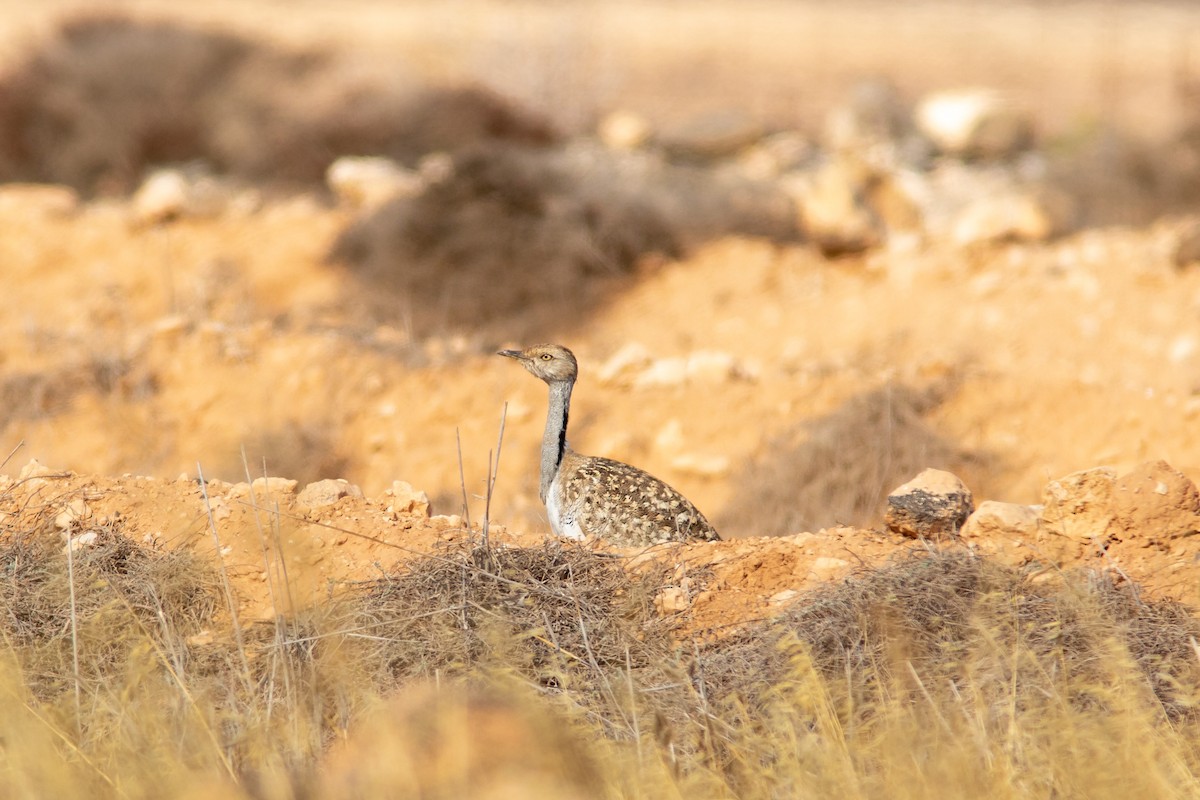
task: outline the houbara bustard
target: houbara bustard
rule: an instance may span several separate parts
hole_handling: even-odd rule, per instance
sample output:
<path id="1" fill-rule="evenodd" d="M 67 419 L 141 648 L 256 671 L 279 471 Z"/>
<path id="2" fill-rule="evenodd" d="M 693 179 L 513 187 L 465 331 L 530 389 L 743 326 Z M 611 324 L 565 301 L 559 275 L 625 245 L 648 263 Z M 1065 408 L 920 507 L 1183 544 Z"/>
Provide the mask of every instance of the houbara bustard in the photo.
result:
<path id="1" fill-rule="evenodd" d="M 664 482 L 638 468 L 611 459 L 577 454 L 566 441 L 571 394 L 579 372 L 576 358 L 568 348 L 553 344 L 538 344 L 522 350 L 502 350 L 497 354 L 518 360 L 529 372 L 549 385 L 549 405 L 541 452 L 540 494 L 555 534 L 574 539 L 596 537 L 619 545 L 644 546 L 673 541 L 709 541 L 721 538 L 691 502 Z"/>

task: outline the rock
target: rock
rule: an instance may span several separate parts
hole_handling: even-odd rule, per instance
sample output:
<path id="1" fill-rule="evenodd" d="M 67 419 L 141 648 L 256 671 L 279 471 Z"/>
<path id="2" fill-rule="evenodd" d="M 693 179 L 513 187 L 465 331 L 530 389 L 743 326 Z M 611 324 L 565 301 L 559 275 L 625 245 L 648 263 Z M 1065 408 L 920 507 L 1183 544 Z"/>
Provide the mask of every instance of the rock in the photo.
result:
<path id="1" fill-rule="evenodd" d="M 154 170 L 144 181 L 131 199 L 131 213 L 134 222 L 141 225 L 152 225 L 184 217 L 196 217 L 213 216 L 222 212 L 229 202 L 230 192 L 215 179 L 201 170 L 186 170 L 175 168 Z"/>
<path id="2" fill-rule="evenodd" d="M 342 479 L 326 479 L 306 485 L 297 497 L 297 503 L 302 506 L 313 509 L 331 505 L 347 496 L 362 497 L 362 490 Z"/>
<path id="3" fill-rule="evenodd" d="M 631 342 L 625 344 L 597 368 L 596 372 L 597 378 L 601 383 L 608 385 L 630 385 L 638 374 L 653 361 L 652 353 L 643 345 L 638 342 Z"/>
<path id="4" fill-rule="evenodd" d="M 912 538 L 956 535 L 974 508 L 972 494 L 959 478 L 951 473 L 935 469 L 926 469 L 912 480 L 902 485 L 889 494 L 885 522 L 889 530 Z"/>
<path id="5" fill-rule="evenodd" d="M 89 530 L 70 537 L 67 545 L 71 552 L 76 552 L 84 548 L 93 547 L 97 544 L 99 536 L 97 531 L 93 530 Z"/>
<path id="6" fill-rule="evenodd" d="M 679 386 L 685 383 L 687 379 L 687 360 L 683 358 L 664 358 L 655 360 L 638 374 L 632 384 L 637 388 L 646 388 Z"/>
<path id="7" fill-rule="evenodd" d="M 731 156 L 757 141 L 763 133 L 760 125 L 746 113 L 731 109 L 708 113 L 689 118 L 680 123 L 664 128 L 660 136 L 660 141 L 668 154 L 678 158 L 702 161 L 715 160 Z"/>
<path id="8" fill-rule="evenodd" d="M 397 480 L 393 482 L 391 487 L 386 493 L 392 497 L 391 506 L 394 512 L 430 516 L 430 500 L 424 491 L 417 490 L 409 483 Z"/>
<path id="9" fill-rule="evenodd" d="M 1113 468 L 1101 467 L 1076 472 L 1048 483 L 1043 490 L 1042 528 L 1051 533 L 1078 541 L 1107 540 L 1114 517 L 1113 508 L 1113 496 L 1117 474 Z"/>
<path id="10" fill-rule="evenodd" d="M 436 527 L 453 530 L 459 530 L 464 528 L 464 522 L 461 515 L 436 515 L 429 518 L 432 524 Z"/>
<path id="11" fill-rule="evenodd" d="M 815 558 L 810 568 L 810 573 L 819 579 L 826 580 L 834 577 L 850 566 L 850 562 L 844 559 L 827 556 L 822 556 Z"/>
<path id="12" fill-rule="evenodd" d="M 327 185 L 340 202 L 353 208 L 376 207 L 395 197 L 404 196 L 410 197 L 420 193 L 425 183 L 417 172 L 405 168 L 389 158 L 374 156 L 343 156 L 334 161 L 328 168 L 325 175 Z"/>
<path id="13" fill-rule="evenodd" d="M 721 477 L 727 476 L 731 471 L 731 462 L 729 457 L 721 455 L 710 455 L 695 453 L 683 453 L 671 458 L 671 468 L 681 473 L 690 474 L 708 478 Z"/>
<path id="14" fill-rule="evenodd" d="M 643 147 L 651 140 L 653 131 L 648 121 L 637 113 L 624 110 L 619 110 L 608 114 L 600 121 L 597 130 L 597 136 L 606 147 L 616 150 L 633 150 Z"/>
<path id="15" fill-rule="evenodd" d="M 934 93 L 926 97 L 919 103 L 915 112 L 916 123 L 921 132 L 930 139 L 939 150 L 948 155 L 965 158 L 992 159 L 1007 157 L 1030 146 L 1032 142 L 1032 125 L 1029 117 L 998 92 L 986 89 L 969 89 Z"/>
<path id="16" fill-rule="evenodd" d="M 8 183 L 0 186 L 0 217 L 11 219 L 16 216 L 29 217 L 29 216 L 59 218 L 70 216 L 78 210 L 80 199 L 78 193 L 70 187 L 51 184 Z"/>
<path id="17" fill-rule="evenodd" d="M 660 614 L 667 614 L 676 613 L 687 610 L 690 605 L 687 591 L 679 587 L 666 587 L 655 596 L 654 603 L 657 610 Z"/>
<path id="18" fill-rule="evenodd" d="M 686 360 L 686 377 L 689 382 L 709 383 L 716 384 L 723 383 L 737 376 L 740 370 L 736 358 L 729 353 L 714 351 L 697 351 L 689 355 Z"/>
<path id="19" fill-rule="evenodd" d="M 1172 258 L 1176 267 L 1182 269 L 1193 265 L 1200 264 L 1200 221 L 1194 221 L 1184 227 L 1177 233 L 1173 248 Z"/>
<path id="20" fill-rule="evenodd" d="M 793 589 L 787 589 L 776 593 L 768 598 L 768 604 L 774 606 L 780 606 L 788 604 L 801 594 Z"/>
<path id="21" fill-rule="evenodd" d="M 266 476 L 254 479 L 250 485 L 257 496 L 273 496 L 294 494 L 298 485 L 298 481 L 281 477 Z"/>
<path id="22" fill-rule="evenodd" d="M 48 468 L 35 458 L 33 458 L 22 467 L 19 474 L 19 480 L 24 481 L 35 478 L 40 478 L 59 474 L 55 470 Z"/>
<path id="23" fill-rule="evenodd" d="M 61 530 L 66 531 L 70 530 L 83 520 L 91 516 L 90 508 L 82 498 L 76 497 L 67 503 L 66 507 L 55 516 L 55 526 Z"/>
<path id="24" fill-rule="evenodd" d="M 1005 165 L 974 165 L 957 162 L 943 162 L 923 176 L 906 175 L 905 184 L 919 208 L 924 229 L 931 238 L 950 240 L 959 245 L 1001 240 L 1041 241 L 1066 231 L 1073 225 L 1076 212 L 1074 201 L 1063 193 L 1038 181 L 1025 179 L 1020 172 Z"/>
<path id="25" fill-rule="evenodd" d="M 996 536 L 1014 536 L 1022 540 L 1031 541 L 1037 538 L 1041 507 L 989 500 L 981 502 L 975 511 L 968 517 L 961 530 L 961 537 L 968 539 L 984 539 Z"/>
<path id="26" fill-rule="evenodd" d="M 967 245 L 979 242 L 1000 241 L 1045 241 L 1066 228 L 1050 199 L 1051 195 L 1031 189 L 1008 192 L 1004 194 L 978 197 L 961 211 L 954 222 L 950 238 L 958 245 Z"/>
<path id="27" fill-rule="evenodd" d="M 1123 533 L 1123 538 L 1138 538 L 1148 544 L 1161 544 L 1200 532 L 1200 492 L 1191 480 L 1164 461 L 1160 460 L 1142 464 L 1116 480 L 1112 488 L 1112 504 L 1113 520 Z"/>
<path id="28" fill-rule="evenodd" d="M 865 172 L 859 166 L 843 160 L 832 160 L 812 172 L 794 174 L 782 180 L 782 186 L 796 204 L 799 229 L 828 256 L 859 252 L 880 244 L 884 234 L 880 222 L 865 203 Z"/>

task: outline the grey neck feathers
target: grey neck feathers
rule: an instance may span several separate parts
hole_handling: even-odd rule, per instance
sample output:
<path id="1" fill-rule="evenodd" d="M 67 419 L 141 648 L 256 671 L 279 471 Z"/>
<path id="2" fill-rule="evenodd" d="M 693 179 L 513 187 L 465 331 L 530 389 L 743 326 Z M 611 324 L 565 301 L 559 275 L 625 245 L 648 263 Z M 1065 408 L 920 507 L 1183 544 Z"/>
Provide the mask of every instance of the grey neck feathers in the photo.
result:
<path id="1" fill-rule="evenodd" d="M 557 473 L 567 448 L 566 433 L 571 393 L 573 388 L 573 382 L 562 381 L 549 383 L 549 405 L 541 452 L 540 497 L 545 502 L 552 482 Z"/>

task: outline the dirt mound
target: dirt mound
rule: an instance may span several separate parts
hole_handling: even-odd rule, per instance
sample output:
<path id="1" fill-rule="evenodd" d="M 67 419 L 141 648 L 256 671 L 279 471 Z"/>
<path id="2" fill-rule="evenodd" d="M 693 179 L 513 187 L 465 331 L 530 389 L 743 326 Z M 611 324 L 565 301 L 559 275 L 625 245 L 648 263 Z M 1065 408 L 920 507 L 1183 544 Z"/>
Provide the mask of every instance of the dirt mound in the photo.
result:
<path id="1" fill-rule="evenodd" d="M 381 319 L 395 318 L 397 306 L 405 329 L 422 336 L 466 329 L 499 342 L 537 333 L 543 337 L 593 312 L 640 267 L 678 256 L 709 239 L 731 233 L 758 235 L 783 242 L 797 236 L 791 204 L 775 186 L 705 169 L 670 165 L 653 153 L 622 153 L 579 142 L 563 148 L 482 147 L 458 154 L 447 176 L 413 197 L 399 197 L 348 226 L 330 251 L 330 261 L 347 264 L 364 287 L 364 302 Z"/>
<path id="2" fill-rule="evenodd" d="M 54 36 L 0 78 L 0 180 L 66 183 L 86 192 L 118 192 L 133 189 L 149 165 L 202 159 L 223 172 L 249 179 L 316 182 L 337 155 L 375 153 L 408 160 L 434 149 L 453 149 L 482 140 L 498 138 L 545 142 L 553 137 L 547 124 L 483 89 L 468 86 L 437 89 L 392 74 L 387 81 L 359 69 L 347 58 L 316 50 L 287 51 L 224 32 L 108 14 L 68 18 Z"/>

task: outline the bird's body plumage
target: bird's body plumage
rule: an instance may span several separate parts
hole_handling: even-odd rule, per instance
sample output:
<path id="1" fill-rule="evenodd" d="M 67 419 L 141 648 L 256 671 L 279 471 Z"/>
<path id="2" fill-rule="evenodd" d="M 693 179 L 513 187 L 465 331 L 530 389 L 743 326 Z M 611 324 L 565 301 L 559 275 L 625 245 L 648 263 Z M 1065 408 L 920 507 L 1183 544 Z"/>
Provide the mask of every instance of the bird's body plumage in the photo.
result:
<path id="1" fill-rule="evenodd" d="M 531 373 L 545 381 L 550 389 L 548 414 L 542 449 L 540 493 L 556 535 L 577 539 L 596 537 L 621 545 L 644 546 L 673 541 L 716 540 L 720 537 L 693 504 L 664 482 L 640 469 L 615 460 L 578 454 L 571 449 L 566 438 L 571 393 L 577 376 L 577 362 L 569 349 L 556 345 L 537 345 L 521 351 L 500 351 L 501 355 L 519 360 Z"/>

